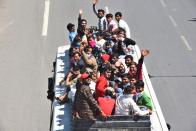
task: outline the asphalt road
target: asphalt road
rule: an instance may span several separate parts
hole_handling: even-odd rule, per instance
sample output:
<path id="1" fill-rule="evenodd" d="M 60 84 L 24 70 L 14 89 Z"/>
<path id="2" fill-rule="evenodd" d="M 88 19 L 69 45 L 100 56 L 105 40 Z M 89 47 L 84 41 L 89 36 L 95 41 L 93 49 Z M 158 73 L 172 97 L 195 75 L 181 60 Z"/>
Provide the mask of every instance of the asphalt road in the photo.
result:
<path id="1" fill-rule="evenodd" d="M 51 62 L 47 63 L 46 57 L 44 53 L 45 48 L 44 37 L 42 37 L 42 29 L 44 6 L 44 1 L 36 0 L 26 1 L 28 0 L 0 0 L 0 90 L 0 131 L 46 131 L 49 129 L 50 111 L 50 102 L 46 99 L 47 93 L 47 79 L 50 75 L 52 63 Z"/>
<path id="2" fill-rule="evenodd" d="M 138 15 L 131 15 L 130 22 L 133 28 L 133 32 L 141 48 L 147 48 L 151 50 L 151 54 L 145 61 L 149 74 L 153 76 L 151 79 L 153 85 L 160 104 L 165 118 L 167 122 L 171 125 L 173 131 L 195 131 L 196 129 L 195 122 L 196 124 L 196 110 L 195 101 L 195 97 L 196 89 L 194 88 L 196 83 L 196 69 L 195 50 L 196 48 L 194 43 L 196 40 L 195 33 L 196 35 L 196 23 L 195 19 L 196 5 L 195 1 L 164 1 L 137 1 L 137 10 L 133 11 Z"/>
<path id="3" fill-rule="evenodd" d="M 47 30 L 47 34 L 43 36 L 43 18 L 45 6 L 44 5 L 44 0 L 33 0 L 29 1 L 21 0 L 0 0 L 0 75 L 0 85 L 1 89 L 0 96 L 0 131 L 45 131 L 49 129 L 50 102 L 46 99 L 47 83 L 47 78 L 52 75 L 52 63 L 55 58 L 56 50 L 58 46 L 68 43 L 66 25 L 70 22 L 77 24 L 77 20 L 78 12 L 81 7 L 84 11 L 84 16 L 88 21 L 89 25 L 96 25 L 96 18 L 92 11 L 92 0 L 49 0 L 50 4 Z M 196 113 L 195 97 L 196 91 L 195 87 L 196 65 L 195 54 L 196 46 L 194 43 L 196 40 L 195 34 L 196 34 L 196 0 L 172 0 L 174 1 L 166 0 L 139 0 L 100 0 L 96 8 L 105 8 L 106 5 L 110 12 L 114 13 L 117 11 L 121 11 L 130 27 L 132 36 L 140 47 L 150 49 L 151 55 L 146 58 L 145 61 L 149 74 L 152 76 L 151 80 L 163 112 L 166 121 L 171 124 L 173 131 L 196 131 Z"/>

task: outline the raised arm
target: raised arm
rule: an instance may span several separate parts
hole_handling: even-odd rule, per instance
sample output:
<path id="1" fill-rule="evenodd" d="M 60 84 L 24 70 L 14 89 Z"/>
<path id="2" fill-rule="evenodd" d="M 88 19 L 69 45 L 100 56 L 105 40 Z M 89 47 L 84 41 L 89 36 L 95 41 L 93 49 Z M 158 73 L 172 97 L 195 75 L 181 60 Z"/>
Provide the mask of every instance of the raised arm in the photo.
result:
<path id="1" fill-rule="evenodd" d="M 138 62 L 138 66 L 137 69 L 138 67 L 137 71 L 138 77 L 139 80 L 143 80 L 142 73 L 142 67 L 144 59 L 145 56 L 149 55 L 150 51 L 145 49 L 143 50 L 141 50 L 141 56 Z"/>
<path id="2" fill-rule="evenodd" d="M 93 64 L 93 61 L 90 59 L 89 59 L 87 54 L 83 51 L 82 50 L 83 60 L 84 60 L 86 64 L 91 65 Z"/>
<path id="3" fill-rule="evenodd" d="M 83 12 L 81 8 L 79 11 L 78 22 L 78 28 L 82 27 L 81 26 L 81 21 Z"/>
<path id="4" fill-rule="evenodd" d="M 99 0 L 94 0 L 93 3 L 93 11 L 98 18 L 98 14 L 95 7 L 98 1 Z"/>

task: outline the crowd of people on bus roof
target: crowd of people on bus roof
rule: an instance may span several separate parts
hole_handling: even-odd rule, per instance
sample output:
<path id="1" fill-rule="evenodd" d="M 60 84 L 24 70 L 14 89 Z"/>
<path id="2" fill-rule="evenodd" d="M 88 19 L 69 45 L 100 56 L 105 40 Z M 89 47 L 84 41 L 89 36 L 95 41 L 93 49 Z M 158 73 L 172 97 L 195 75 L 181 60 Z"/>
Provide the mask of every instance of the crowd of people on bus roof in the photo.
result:
<path id="1" fill-rule="evenodd" d="M 98 28 L 92 27 L 88 28 L 87 20 L 82 18 L 83 11 L 81 9 L 79 12 L 77 32 L 75 29 L 75 25 L 70 22 L 67 26 L 69 33 L 69 38 L 71 46 L 69 50 L 70 62 L 70 70 L 64 79 L 60 83 L 61 87 L 66 87 L 66 92 L 61 96 L 57 98 L 60 102 L 66 102 L 69 98 L 73 103 L 73 116 L 93 120 L 99 116 L 104 117 L 112 115 L 132 115 L 130 114 L 142 115 L 151 114 L 153 109 L 150 97 L 147 94 L 144 90 L 144 85 L 142 72 L 143 58 L 149 54 L 149 50 L 141 50 L 141 56 L 138 61 L 134 61 L 135 50 L 134 49 L 135 41 L 131 39 L 130 30 L 126 22 L 122 18 L 122 12 L 115 12 L 115 21 L 111 13 L 105 14 L 105 10 L 101 9 L 96 10 L 97 0 L 95 0 L 93 4 L 93 10 L 98 18 Z"/>

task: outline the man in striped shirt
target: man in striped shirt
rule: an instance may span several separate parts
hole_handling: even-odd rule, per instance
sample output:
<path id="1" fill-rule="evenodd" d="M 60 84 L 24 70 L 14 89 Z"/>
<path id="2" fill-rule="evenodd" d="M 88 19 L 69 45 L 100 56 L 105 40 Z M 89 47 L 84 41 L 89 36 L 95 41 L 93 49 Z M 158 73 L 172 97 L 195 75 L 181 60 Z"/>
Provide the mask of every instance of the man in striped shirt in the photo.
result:
<path id="1" fill-rule="evenodd" d="M 97 4 L 97 0 L 95 0 L 93 4 L 93 10 L 95 14 L 98 18 L 99 19 L 98 24 L 98 29 L 101 31 L 103 31 L 107 29 L 107 23 L 105 15 L 105 11 L 102 9 L 98 9 L 98 12 L 96 11 L 95 6 Z"/>

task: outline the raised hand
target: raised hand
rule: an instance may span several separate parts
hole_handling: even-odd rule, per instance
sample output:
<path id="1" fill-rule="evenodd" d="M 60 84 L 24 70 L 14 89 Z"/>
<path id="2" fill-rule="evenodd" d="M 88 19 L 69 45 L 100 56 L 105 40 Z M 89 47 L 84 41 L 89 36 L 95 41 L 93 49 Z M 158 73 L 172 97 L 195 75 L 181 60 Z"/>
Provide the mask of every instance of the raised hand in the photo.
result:
<path id="1" fill-rule="evenodd" d="M 83 14 L 83 10 L 81 8 L 79 11 L 80 16 L 81 15 Z"/>
<path id="2" fill-rule="evenodd" d="M 150 54 L 150 51 L 146 49 L 142 49 L 144 50 L 141 50 L 141 54 L 142 56 L 146 56 Z"/>
<path id="3" fill-rule="evenodd" d="M 94 0 L 93 3 L 93 4 L 97 4 L 98 2 L 98 0 Z"/>

